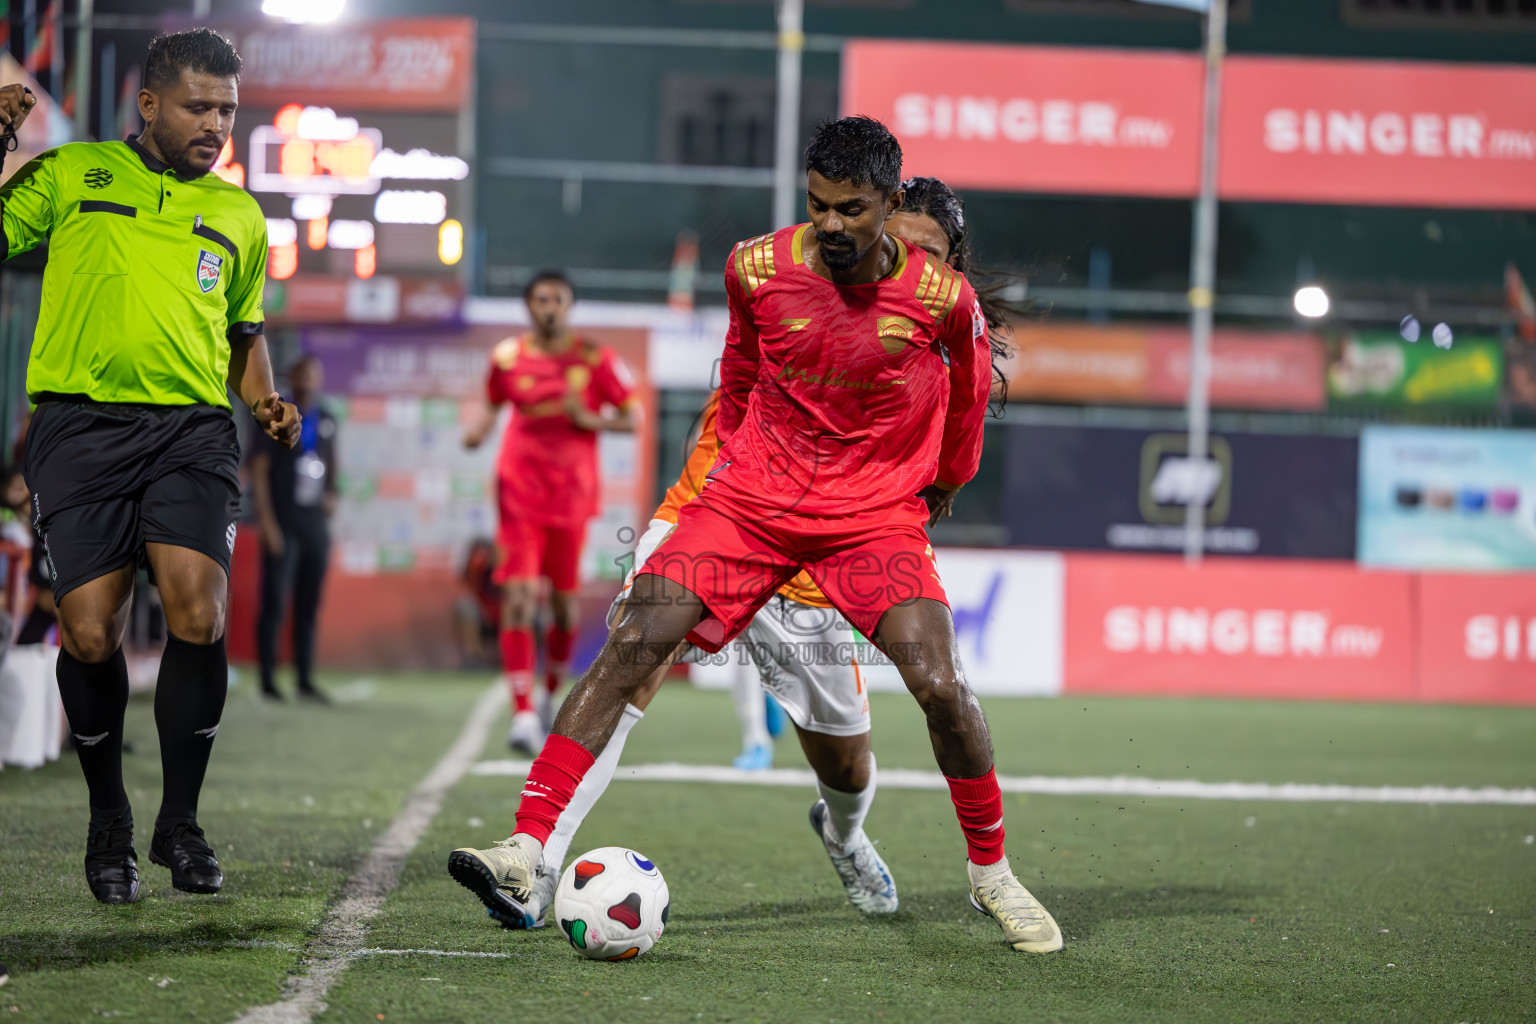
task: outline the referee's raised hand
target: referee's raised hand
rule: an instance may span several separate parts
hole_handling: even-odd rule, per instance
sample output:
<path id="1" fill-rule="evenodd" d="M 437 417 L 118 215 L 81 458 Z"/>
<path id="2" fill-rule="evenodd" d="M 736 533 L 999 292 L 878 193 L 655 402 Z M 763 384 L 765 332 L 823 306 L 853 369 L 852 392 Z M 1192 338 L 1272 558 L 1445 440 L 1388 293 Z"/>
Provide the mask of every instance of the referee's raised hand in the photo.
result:
<path id="1" fill-rule="evenodd" d="M 27 86 L 17 84 L 0 87 L 0 131 L 12 135 L 21 125 L 37 102 L 37 98 Z"/>
<path id="2" fill-rule="evenodd" d="M 260 427 L 269 437 L 291 449 L 298 444 L 301 434 L 301 417 L 295 404 L 282 401 L 278 392 L 272 392 L 255 404 L 252 410 L 253 416 Z"/>

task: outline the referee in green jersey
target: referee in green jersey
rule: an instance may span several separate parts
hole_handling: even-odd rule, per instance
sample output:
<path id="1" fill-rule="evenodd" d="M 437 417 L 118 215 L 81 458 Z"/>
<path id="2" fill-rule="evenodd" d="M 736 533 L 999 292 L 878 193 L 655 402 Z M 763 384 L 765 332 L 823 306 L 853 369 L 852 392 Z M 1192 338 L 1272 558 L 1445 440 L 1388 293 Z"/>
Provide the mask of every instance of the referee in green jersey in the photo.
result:
<path id="1" fill-rule="evenodd" d="M 74 143 L 41 154 L 0 188 L 0 247 L 7 258 L 49 241 L 40 312 L 27 371 L 27 391 L 37 407 L 25 444 L 25 471 L 60 618 L 59 689 L 90 794 L 85 866 L 90 891 L 103 903 L 130 903 L 139 895 L 132 815 L 122 777 L 122 734 L 129 682 L 122 646 L 135 569 L 146 564 L 161 592 L 169 632 L 154 699 L 165 787 L 150 846 L 150 861 L 169 868 L 175 889 L 217 893 L 224 877 L 197 821 L 197 802 L 227 692 L 226 626 L 228 573 L 239 509 L 238 443 L 227 390 L 235 390 L 266 434 L 291 446 L 300 436 L 298 411 L 275 392 L 264 332 L 262 298 L 268 247 L 263 214 L 249 194 L 209 173 L 233 127 L 241 59 L 227 39 L 205 28 L 156 37 L 149 46 L 138 104 L 147 128 L 128 142 Z M 23 86 L 0 88 L 0 129 L 13 132 L 36 100 Z"/>

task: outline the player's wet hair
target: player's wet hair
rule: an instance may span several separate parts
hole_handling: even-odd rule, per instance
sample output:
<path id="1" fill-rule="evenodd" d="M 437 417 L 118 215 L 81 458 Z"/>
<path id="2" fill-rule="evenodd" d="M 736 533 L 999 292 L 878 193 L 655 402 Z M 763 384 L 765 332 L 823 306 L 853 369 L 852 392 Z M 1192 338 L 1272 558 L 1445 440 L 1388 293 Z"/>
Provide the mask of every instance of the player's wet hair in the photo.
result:
<path id="1" fill-rule="evenodd" d="M 860 115 L 825 121 L 815 129 L 805 153 L 806 171 L 814 171 L 830 181 L 849 181 L 856 186 L 873 186 L 885 196 L 893 194 L 900 186 L 902 152 L 898 140 L 884 124 L 875 119 Z"/>
<path id="2" fill-rule="evenodd" d="M 974 266 L 974 258 L 968 235 L 963 202 L 942 180 L 932 177 L 912 177 L 901 183 L 905 198 L 900 212 L 923 215 L 933 220 L 945 234 L 950 247 L 949 264 L 970 279 L 987 325 L 992 358 L 993 380 L 991 409 L 999 417 L 1006 402 L 1007 380 L 1000 363 L 1013 357 L 1013 349 L 1006 338 L 1011 332 L 1011 320 L 1024 314 L 1027 310 L 1001 299 L 1001 291 L 1013 282 L 1004 276 L 980 271 Z"/>
<path id="3" fill-rule="evenodd" d="M 552 269 L 546 269 L 538 272 L 527 282 L 523 294 L 525 302 L 531 299 L 534 290 L 540 283 L 552 281 L 560 283 L 574 295 L 574 289 L 564 272 Z"/>
<path id="4" fill-rule="evenodd" d="M 177 32 L 159 34 L 150 41 L 143 74 L 146 87 L 154 90 L 173 86 L 179 81 L 183 71 L 223 78 L 232 77 L 238 82 L 243 65 L 242 59 L 229 39 L 214 30 L 200 27 Z"/>

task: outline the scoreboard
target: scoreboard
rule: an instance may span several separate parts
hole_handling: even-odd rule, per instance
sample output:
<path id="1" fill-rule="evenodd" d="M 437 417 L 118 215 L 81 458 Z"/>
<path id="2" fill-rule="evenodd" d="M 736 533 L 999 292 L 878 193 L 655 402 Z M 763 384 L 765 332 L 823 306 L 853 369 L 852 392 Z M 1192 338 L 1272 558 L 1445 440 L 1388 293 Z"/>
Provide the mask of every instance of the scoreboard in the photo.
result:
<path id="1" fill-rule="evenodd" d="M 400 295 L 426 291 L 443 308 L 443 296 L 462 295 L 467 272 L 465 224 L 473 224 L 473 136 L 471 91 L 474 75 L 474 21 L 466 18 L 406 18 L 323 26 L 258 23 L 220 25 L 245 58 L 236 128 L 213 170 L 222 177 L 249 190 L 266 215 L 268 237 L 269 312 L 292 319 L 389 321 L 402 317 Z"/>
<path id="2" fill-rule="evenodd" d="M 365 279 L 380 271 L 456 277 L 462 256 L 470 166 L 458 152 L 455 119 L 423 114 L 351 112 L 294 101 L 273 109 L 240 107 L 236 130 L 214 172 L 252 192 L 267 216 L 269 241 L 269 276 L 282 281 L 298 273 L 351 274 Z"/>

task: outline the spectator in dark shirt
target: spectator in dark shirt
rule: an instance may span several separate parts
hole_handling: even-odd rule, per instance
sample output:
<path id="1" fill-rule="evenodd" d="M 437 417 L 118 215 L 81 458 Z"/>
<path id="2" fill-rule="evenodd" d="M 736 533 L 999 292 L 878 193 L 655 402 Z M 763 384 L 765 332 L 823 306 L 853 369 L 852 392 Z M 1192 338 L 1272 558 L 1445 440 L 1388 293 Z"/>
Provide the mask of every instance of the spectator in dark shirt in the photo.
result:
<path id="1" fill-rule="evenodd" d="M 283 699 L 275 684 L 278 637 L 291 587 L 293 652 L 298 696 L 325 703 L 327 699 L 314 683 L 313 670 L 316 624 L 330 545 L 328 521 L 337 504 L 335 451 L 337 423 L 319 401 L 324 372 L 318 358 L 306 354 L 288 371 L 293 399 L 305 420 L 300 443 L 290 450 L 260 434 L 255 438 L 250 467 L 262 547 L 262 583 L 257 625 L 257 642 L 263 696 L 276 700 Z"/>

